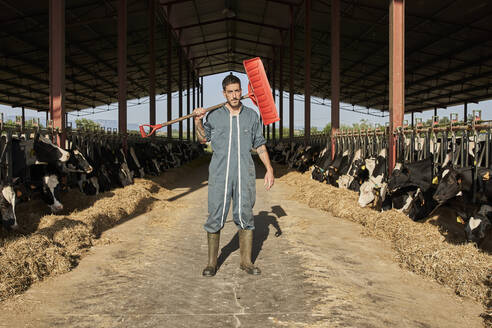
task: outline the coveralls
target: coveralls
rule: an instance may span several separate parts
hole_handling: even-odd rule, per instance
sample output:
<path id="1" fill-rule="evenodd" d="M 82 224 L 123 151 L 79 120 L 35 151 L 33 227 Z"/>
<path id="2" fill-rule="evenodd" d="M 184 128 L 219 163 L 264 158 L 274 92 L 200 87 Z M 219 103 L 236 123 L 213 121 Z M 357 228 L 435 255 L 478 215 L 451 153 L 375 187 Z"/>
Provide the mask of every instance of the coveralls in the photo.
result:
<path id="1" fill-rule="evenodd" d="M 262 134 L 262 126 L 258 114 L 251 108 L 242 105 L 238 116 L 233 116 L 225 106 L 211 112 L 207 116 L 204 125 L 206 140 L 211 142 L 213 153 L 209 168 L 208 195 L 208 209 L 209 215 L 204 227 L 207 232 L 216 233 L 222 229 L 229 210 L 231 197 L 233 201 L 233 219 L 238 228 L 250 230 L 254 230 L 253 208 L 256 196 L 256 176 L 254 163 L 251 154 L 251 150 L 267 143 Z"/>

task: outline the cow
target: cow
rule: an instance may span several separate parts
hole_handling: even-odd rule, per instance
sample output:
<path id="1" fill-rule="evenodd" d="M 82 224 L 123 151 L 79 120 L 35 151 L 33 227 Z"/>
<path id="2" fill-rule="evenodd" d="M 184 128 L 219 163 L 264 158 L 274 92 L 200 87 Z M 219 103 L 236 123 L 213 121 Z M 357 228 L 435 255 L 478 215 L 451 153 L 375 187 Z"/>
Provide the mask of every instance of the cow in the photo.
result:
<path id="1" fill-rule="evenodd" d="M 0 188 L 1 192 L 0 197 L 0 211 L 2 226 L 8 230 L 18 230 L 19 226 L 17 221 L 16 212 L 15 208 L 18 201 L 26 192 L 25 188 L 19 179 L 14 179 L 11 183 L 0 183 Z"/>
<path id="2" fill-rule="evenodd" d="M 54 144 L 47 138 L 36 134 L 34 139 L 27 140 L 15 137 L 12 140 L 13 177 L 21 179 L 24 184 L 28 185 L 30 192 L 40 191 L 41 197 L 53 213 L 58 212 L 64 208 L 60 201 L 59 193 L 61 188 L 59 176 L 61 175 L 62 167 L 68 163 L 70 159 L 70 153 Z M 74 155 L 71 164 L 78 167 L 78 156 Z"/>
<path id="3" fill-rule="evenodd" d="M 372 203 L 377 210 L 381 210 L 383 206 L 383 202 L 385 201 L 387 192 L 386 173 L 387 161 L 386 150 L 384 147 L 376 158 L 369 158 L 364 161 L 366 173 L 368 177 L 366 181 L 361 184 L 359 190 L 359 197 L 358 202 L 359 206 L 364 207 Z"/>
<path id="4" fill-rule="evenodd" d="M 488 205 L 482 205 L 477 213 L 469 219 L 466 225 L 465 230 L 466 237 L 468 241 L 475 242 L 478 246 L 484 240 L 488 232 L 492 226 L 491 224 L 492 220 L 492 206 Z"/>
<path id="5" fill-rule="evenodd" d="M 441 205 L 458 196 L 462 196 L 466 197 L 468 201 L 472 201 L 472 197 L 474 181 L 473 177 L 474 171 L 474 167 L 456 168 L 449 167 L 443 170 L 441 177 L 441 179 L 433 196 L 434 200 L 438 202 Z"/>
<path id="6" fill-rule="evenodd" d="M 349 152 L 350 151 L 346 150 L 342 153 L 337 155 L 331 164 L 328 168 L 326 182 L 334 186 L 339 187 L 337 181 L 340 176 L 347 173 L 350 163 L 350 159 Z"/>
<path id="7" fill-rule="evenodd" d="M 332 163 L 331 147 L 330 146 L 326 146 L 322 151 L 319 156 L 314 166 L 312 174 L 312 178 L 320 182 L 326 181 L 325 180 L 327 175 L 327 171 L 329 167 Z"/>
<path id="8" fill-rule="evenodd" d="M 433 185 L 432 170 L 433 164 L 432 157 L 412 163 L 397 163 L 389 179 L 387 184 L 381 188 L 388 191 L 378 193 L 383 196 L 388 196 L 388 201 L 384 198 L 379 202 L 383 209 L 393 208 L 405 214 L 415 221 L 423 219 L 429 215 L 436 208 L 437 203 L 433 198 L 435 189 Z M 391 200 L 391 206 L 389 206 L 389 200 Z M 366 196 L 366 198 L 370 198 L 370 195 Z M 362 197 L 358 197 L 363 201 Z"/>

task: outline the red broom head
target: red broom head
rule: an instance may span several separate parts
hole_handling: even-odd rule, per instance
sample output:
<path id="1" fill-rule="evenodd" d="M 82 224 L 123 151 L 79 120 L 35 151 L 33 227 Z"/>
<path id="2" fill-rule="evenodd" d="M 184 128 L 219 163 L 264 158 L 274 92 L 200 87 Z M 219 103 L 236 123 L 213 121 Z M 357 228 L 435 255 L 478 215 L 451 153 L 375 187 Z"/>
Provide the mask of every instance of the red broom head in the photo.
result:
<path id="1" fill-rule="evenodd" d="M 246 73 L 250 82 L 248 86 L 249 95 L 254 104 L 258 106 L 264 126 L 280 120 L 277 111 L 270 86 L 261 58 L 257 57 L 255 58 L 243 61 Z"/>

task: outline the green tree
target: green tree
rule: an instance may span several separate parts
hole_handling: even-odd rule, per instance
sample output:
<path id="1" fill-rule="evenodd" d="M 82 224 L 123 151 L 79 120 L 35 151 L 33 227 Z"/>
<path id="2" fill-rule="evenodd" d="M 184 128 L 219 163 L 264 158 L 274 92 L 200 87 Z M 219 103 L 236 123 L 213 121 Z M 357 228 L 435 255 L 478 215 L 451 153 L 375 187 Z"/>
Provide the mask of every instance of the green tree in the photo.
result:
<path id="1" fill-rule="evenodd" d="M 82 118 L 83 119 L 79 119 L 75 120 L 76 126 L 79 130 L 81 128 L 87 130 L 98 129 L 101 127 L 99 123 L 93 121 L 88 119 Z"/>
<path id="2" fill-rule="evenodd" d="M 323 128 L 322 132 L 326 134 L 330 134 L 331 132 L 331 122 L 329 123 Z"/>
<path id="3" fill-rule="evenodd" d="M 441 118 L 440 117 L 439 124 L 446 125 L 444 124 L 448 124 L 450 123 L 450 119 L 446 116 L 445 116 Z"/>

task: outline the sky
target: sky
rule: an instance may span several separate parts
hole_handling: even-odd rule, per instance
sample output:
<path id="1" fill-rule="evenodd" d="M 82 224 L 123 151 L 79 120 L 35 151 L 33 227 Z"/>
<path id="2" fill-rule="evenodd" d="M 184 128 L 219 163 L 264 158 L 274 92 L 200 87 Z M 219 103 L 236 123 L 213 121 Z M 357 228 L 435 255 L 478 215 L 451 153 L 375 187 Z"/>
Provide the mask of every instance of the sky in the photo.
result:
<path id="1" fill-rule="evenodd" d="M 221 84 L 223 79 L 229 72 L 204 77 L 204 106 L 207 107 L 224 102 Z M 383 125 L 390 120 L 387 112 L 383 118 L 352 111 L 352 105 L 341 103 L 340 124 L 351 125 L 364 119 L 374 124 Z M 312 97 L 311 102 L 311 126 L 321 129 L 331 120 L 330 101 Z M 149 119 L 149 107 L 148 98 L 128 101 L 128 124 L 147 124 Z M 77 118 L 77 112 L 69 113 L 69 122 L 81 117 L 89 119 L 117 120 L 117 104 L 112 104 L 108 107 L 107 105 L 93 109 L 82 110 Z M 304 128 L 304 100 L 302 95 L 296 95 L 294 103 L 294 124 L 296 128 Z M 483 102 L 468 104 L 468 113 L 471 114 L 473 110 L 482 110 L 482 120 L 492 120 L 492 100 Z M 157 123 L 162 123 L 166 121 L 167 95 L 157 95 L 156 100 L 156 115 Z M 438 116 L 443 117 L 457 112 L 460 121 L 463 117 L 463 105 L 438 110 Z M 21 115 L 21 108 L 12 108 L 8 106 L 0 105 L 0 113 L 7 115 Z M 289 127 L 288 109 L 289 105 L 288 93 L 284 93 L 284 126 Z M 45 121 L 45 113 L 39 113 L 35 111 L 26 109 L 26 117 L 39 117 L 43 125 Z M 178 117 L 178 104 L 177 93 L 174 93 L 172 105 L 173 119 Z M 425 121 L 433 117 L 433 109 L 422 113 L 415 113 L 415 118 L 421 118 Z M 240 78 L 244 94 L 247 90 L 247 74 L 233 73 Z M 244 105 L 257 109 L 250 100 L 243 100 Z M 183 113 L 186 114 L 186 92 L 184 92 Z M 406 114 L 404 119 L 411 123 L 411 114 Z M 276 96 L 277 110 L 279 93 L 277 90 Z M 356 110 L 368 111 L 364 107 Z M 370 110 L 380 115 L 380 111 Z M 184 122 L 184 129 L 186 129 L 186 122 Z"/>

